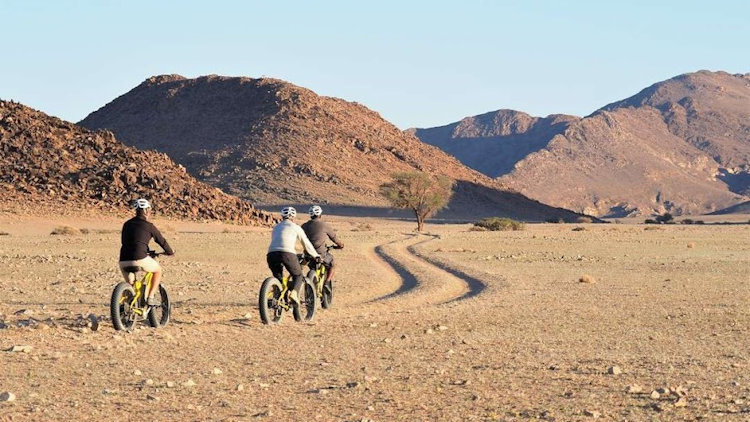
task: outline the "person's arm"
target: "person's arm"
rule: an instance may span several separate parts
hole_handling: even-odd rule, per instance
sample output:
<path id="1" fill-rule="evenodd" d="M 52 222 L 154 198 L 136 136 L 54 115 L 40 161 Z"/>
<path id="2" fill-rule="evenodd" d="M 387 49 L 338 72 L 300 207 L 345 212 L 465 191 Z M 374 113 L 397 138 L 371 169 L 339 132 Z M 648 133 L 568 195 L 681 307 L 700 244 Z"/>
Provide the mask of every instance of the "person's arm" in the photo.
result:
<path id="1" fill-rule="evenodd" d="M 343 243 L 338 237 L 336 232 L 330 224 L 326 224 L 326 233 L 330 240 L 334 242 L 339 249 L 343 249 L 344 245 Z"/>
<path id="2" fill-rule="evenodd" d="M 318 259 L 319 255 L 308 238 L 304 231 L 301 227 L 297 226 L 298 239 L 300 239 L 307 254 Z"/>
<path id="3" fill-rule="evenodd" d="M 152 224 L 152 234 L 157 244 L 158 244 L 163 248 L 165 255 L 175 255 L 173 250 L 157 228 Z"/>

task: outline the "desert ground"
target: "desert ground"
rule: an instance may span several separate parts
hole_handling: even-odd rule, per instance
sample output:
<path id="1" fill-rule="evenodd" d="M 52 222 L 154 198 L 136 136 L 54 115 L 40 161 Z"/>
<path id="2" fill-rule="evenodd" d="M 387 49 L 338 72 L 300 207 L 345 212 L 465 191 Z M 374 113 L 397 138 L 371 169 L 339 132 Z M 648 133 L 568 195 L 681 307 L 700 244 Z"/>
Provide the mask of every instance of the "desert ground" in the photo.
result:
<path id="1" fill-rule="evenodd" d="M 288 313 L 277 326 L 262 326 L 258 315 L 257 296 L 261 281 L 269 275 L 264 261 L 270 230 L 154 219 L 178 254 L 161 259 L 173 304 L 172 322 L 157 330 L 144 325 L 130 333 L 114 331 L 107 312 L 112 287 L 122 279 L 116 267 L 121 219 L 91 217 L 39 218 L 0 215 L 0 284 L 4 292 L 0 301 L 0 392 L 12 392 L 16 400 L 0 403 L 0 420 L 146 420 L 435 421 L 594 420 L 643 421 L 690 420 L 745 421 L 750 419 L 750 225 L 528 224 L 523 232 L 473 232 L 469 224 L 428 224 L 426 234 L 414 234 L 414 222 L 359 218 L 331 218 L 347 247 L 335 253 L 338 264 L 333 308 L 319 311 L 312 322 L 296 323 Z M 49 235 L 53 228 L 64 225 L 88 229 L 86 234 Z M 97 317 L 99 326 L 90 327 L 89 314 Z M 584 275 L 594 282 L 579 282 Z"/>

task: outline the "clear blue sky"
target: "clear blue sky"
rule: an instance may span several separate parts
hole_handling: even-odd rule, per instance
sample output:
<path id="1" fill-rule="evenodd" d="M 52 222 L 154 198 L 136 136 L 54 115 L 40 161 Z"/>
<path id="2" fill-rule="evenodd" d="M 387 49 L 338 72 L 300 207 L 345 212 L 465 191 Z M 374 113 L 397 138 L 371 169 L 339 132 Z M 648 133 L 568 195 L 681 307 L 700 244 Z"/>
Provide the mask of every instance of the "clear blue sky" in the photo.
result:
<path id="1" fill-rule="evenodd" d="M 139 84 L 150 75 L 176 73 L 189 77 L 211 74 L 280 78 L 324 94 L 362 103 L 402 128 L 438 126 L 464 117 L 502 108 L 518 109 L 536 115 L 559 113 L 585 115 L 610 102 L 630 96 L 650 84 L 686 72 L 704 69 L 743 73 L 750 71 L 750 1 L 451 1 L 113 1 L 37 1 L 7 0 L 0 2 L 3 41 L 0 48 L 0 99 L 13 99 L 43 111 L 74 122 Z"/>

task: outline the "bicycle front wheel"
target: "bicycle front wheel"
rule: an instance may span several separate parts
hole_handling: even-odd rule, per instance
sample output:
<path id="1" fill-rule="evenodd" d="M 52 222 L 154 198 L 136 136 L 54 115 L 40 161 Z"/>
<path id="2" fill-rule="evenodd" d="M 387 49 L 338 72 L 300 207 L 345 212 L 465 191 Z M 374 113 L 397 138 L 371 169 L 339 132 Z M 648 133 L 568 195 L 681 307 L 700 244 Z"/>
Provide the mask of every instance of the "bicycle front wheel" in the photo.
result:
<path id="1" fill-rule="evenodd" d="M 111 319 L 116 330 L 121 330 L 130 331 L 133 327 L 137 316 L 131 307 L 135 294 L 133 287 L 128 283 L 124 282 L 120 282 L 114 289 L 111 297 L 110 308 Z"/>
<path id="2" fill-rule="evenodd" d="M 171 314 L 171 303 L 166 288 L 162 285 L 159 286 L 159 291 L 161 302 L 161 306 L 152 306 L 149 311 L 148 316 L 148 320 L 150 325 L 155 328 L 162 327 L 168 324 Z"/>
<path id="3" fill-rule="evenodd" d="M 313 319 L 315 313 L 317 297 L 314 284 L 312 280 L 306 278 L 302 287 L 300 290 L 300 296 L 299 298 L 300 302 L 299 306 L 293 306 L 293 314 L 296 321 L 308 321 Z"/>
<path id="4" fill-rule="evenodd" d="M 274 277 L 269 277 L 263 281 L 259 294 L 259 307 L 260 317 L 263 324 L 275 324 L 279 322 L 283 314 L 283 309 L 280 305 L 282 288 L 281 282 Z"/>

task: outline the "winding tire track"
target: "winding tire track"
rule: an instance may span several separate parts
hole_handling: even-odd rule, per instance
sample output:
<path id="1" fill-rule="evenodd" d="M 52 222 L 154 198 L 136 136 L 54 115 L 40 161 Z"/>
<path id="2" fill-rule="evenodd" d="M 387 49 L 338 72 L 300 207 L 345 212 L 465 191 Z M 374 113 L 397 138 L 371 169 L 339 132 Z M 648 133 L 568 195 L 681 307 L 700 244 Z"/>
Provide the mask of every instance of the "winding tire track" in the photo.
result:
<path id="1" fill-rule="evenodd" d="M 487 284 L 483 281 L 434 258 L 424 255 L 417 250 L 416 247 L 425 243 L 435 240 L 436 236 L 429 238 L 407 247 L 406 251 L 419 260 L 429 265 L 449 274 L 465 283 L 468 290 L 461 295 L 441 302 L 440 304 L 447 304 L 454 303 L 478 296 L 487 288 Z M 374 250 L 375 254 L 393 269 L 401 278 L 402 282 L 398 289 L 390 293 L 373 299 L 368 302 L 377 302 L 396 297 L 415 291 L 420 285 L 417 276 L 413 273 L 401 262 L 393 256 L 388 254 L 384 248 L 387 245 L 402 242 L 409 239 L 412 239 L 418 235 L 409 235 L 409 236 L 376 246 Z"/>
<path id="2" fill-rule="evenodd" d="M 393 257 L 387 254 L 383 246 L 403 241 L 407 238 L 401 238 L 375 247 L 374 251 L 377 256 L 387 264 L 398 274 L 402 281 L 398 289 L 385 295 L 373 299 L 368 302 L 377 302 L 406 294 L 416 289 L 419 285 L 419 283 L 416 276 L 412 273 L 401 263 Z"/>
<path id="3" fill-rule="evenodd" d="M 419 259 L 462 280 L 466 283 L 468 290 L 467 292 L 460 296 L 443 302 L 442 304 L 454 303 L 477 296 L 483 292 L 487 286 L 485 282 L 462 271 L 451 267 L 447 264 L 436 259 L 424 255 L 416 250 L 416 246 L 435 240 L 438 237 L 433 237 L 407 247 L 408 252 Z"/>

